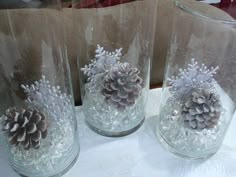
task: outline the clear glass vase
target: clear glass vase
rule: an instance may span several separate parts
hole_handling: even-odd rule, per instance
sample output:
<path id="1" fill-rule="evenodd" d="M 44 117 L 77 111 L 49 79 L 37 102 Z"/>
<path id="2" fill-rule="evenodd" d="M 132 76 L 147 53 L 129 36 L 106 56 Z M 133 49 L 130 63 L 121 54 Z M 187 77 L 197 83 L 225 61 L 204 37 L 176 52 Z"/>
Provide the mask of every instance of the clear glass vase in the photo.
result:
<path id="1" fill-rule="evenodd" d="M 61 9 L 59 1 L 37 1 L 5 1 L 5 6 L 0 2 L 0 74 L 0 93 L 5 101 L 1 100 L 0 135 L 1 144 L 7 152 L 6 154 L 13 169 L 22 176 L 39 177 L 59 176 L 63 174 L 73 165 L 77 158 L 79 151 L 77 121 L 75 116 L 74 105 L 66 48 L 64 42 L 61 14 Z"/>
<path id="2" fill-rule="evenodd" d="M 152 58 L 154 29 L 155 25 L 156 1 L 151 1 L 137 1 L 121 4 L 111 1 L 105 1 L 97 2 L 93 5 L 89 5 L 82 1 L 74 1 L 74 16 L 76 16 L 75 26 L 77 30 L 81 32 L 77 37 L 78 41 L 78 63 L 81 88 L 81 93 L 83 105 L 83 110 L 87 125 L 96 132 L 105 136 L 117 137 L 126 135 L 131 133 L 138 129 L 143 123 L 145 116 L 145 106 L 149 87 L 150 71 L 150 59 Z"/>
<path id="3" fill-rule="evenodd" d="M 213 11 L 210 11 L 209 5 L 202 5 L 198 2 L 194 3 L 186 0 L 174 0 L 175 6 L 173 21 L 172 38 L 169 51 L 162 94 L 160 113 L 157 125 L 157 133 L 162 145 L 170 151 L 180 156 L 190 158 L 205 158 L 214 154 L 220 148 L 229 125 L 235 111 L 236 95 L 236 63 L 235 59 L 236 55 L 236 21 L 223 12 L 212 7 Z"/>

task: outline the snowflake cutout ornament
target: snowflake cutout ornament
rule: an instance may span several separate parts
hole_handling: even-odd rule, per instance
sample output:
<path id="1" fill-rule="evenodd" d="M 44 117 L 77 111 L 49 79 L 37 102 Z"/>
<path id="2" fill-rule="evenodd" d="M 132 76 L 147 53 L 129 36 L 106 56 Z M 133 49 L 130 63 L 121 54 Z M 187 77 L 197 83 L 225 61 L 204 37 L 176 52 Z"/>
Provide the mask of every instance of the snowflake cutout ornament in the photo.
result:
<path id="1" fill-rule="evenodd" d="M 114 50 L 116 51 L 114 52 L 109 52 L 104 50 L 104 48 L 99 45 L 97 45 L 96 53 L 95 55 L 95 59 L 92 59 L 90 64 L 84 66 L 81 70 L 87 77 L 87 80 L 88 82 L 93 81 L 94 77 L 99 74 L 103 74 L 107 73 L 112 66 L 117 63 L 119 63 L 120 60 L 122 48 Z"/>
<path id="2" fill-rule="evenodd" d="M 61 86 L 52 86 L 48 80 L 46 80 L 45 76 L 41 76 L 43 77 L 39 81 L 35 81 L 35 83 L 30 85 L 24 85 L 22 84 L 21 86 L 24 90 L 27 96 L 27 98 L 26 102 L 30 104 L 33 104 L 37 106 L 40 105 L 44 106 L 47 110 L 48 111 L 54 114 L 58 120 L 67 116 L 70 115 L 71 109 L 71 101 L 70 97 L 66 94 L 61 92 L 60 87 Z"/>
<path id="3" fill-rule="evenodd" d="M 177 76 L 173 76 L 172 78 L 168 78 L 168 82 L 170 86 L 169 90 L 172 95 L 172 96 L 169 101 L 171 102 L 175 100 L 180 101 L 182 100 L 188 95 L 195 89 L 214 90 L 214 86 L 213 86 L 215 82 L 214 76 L 219 68 L 218 66 L 209 68 L 204 64 L 199 64 L 193 57 L 190 64 L 189 63 L 187 69 L 179 69 L 179 72 Z"/>

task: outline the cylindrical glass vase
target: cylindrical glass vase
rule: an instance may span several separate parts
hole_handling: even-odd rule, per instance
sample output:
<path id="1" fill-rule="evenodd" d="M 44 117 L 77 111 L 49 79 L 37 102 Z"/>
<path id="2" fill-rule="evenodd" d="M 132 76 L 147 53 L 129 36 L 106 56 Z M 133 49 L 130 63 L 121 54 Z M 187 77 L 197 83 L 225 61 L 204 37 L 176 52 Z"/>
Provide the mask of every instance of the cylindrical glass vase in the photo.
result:
<path id="1" fill-rule="evenodd" d="M 149 87 L 150 61 L 152 57 L 153 45 L 153 39 L 155 23 L 155 17 L 157 5 L 156 1 L 135 1 L 119 5 L 125 1 L 112 2 L 114 1 L 107 1 L 96 2 L 93 6 L 86 5 L 85 1 L 74 2 L 74 6 L 75 26 L 80 33 L 77 37 L 78 41 L 78 63 L 81 88 L 81 93 L 83 105 L 83 110 L 87 125 L 96 132 L 105 136 L 117 137 L 126 135 L 131 133 L 138 129 L 142 124 L 145 118 L 145 106 Z M 84 7 L 94 7 L 86 9 Z"/>
<path id="2" fill-rule="evenodd" d="M 236 95 L 236 59 L 236 42 L 236 21 L 226 14 L 217 9 L 208 5 L 203 5 L 198 2 L 193 2 L 185 0 L 174 0 L 175 8 L 174 12 L 172 37 L 166 68 L 164 84 L 162 94 L 160 113 L 157 125 L 157 133 L 164 147 L 173 153 L 183 157 L 192 158 L 205 158 L 214 154 L 220 148 L 229 125 L 235 111 Z"/>
<path id="3" fill-rule="evenodd" d="M 59 176 L 63 174 L 73 165 L 77 158 L 79 150 L 77 123 L 75 115 L 73 98 L 68 61 L 63 32 L 62 24 L 61 9 L 59 1 L 16 1 L 14 5 L 9 1 L 5 0 L 6 7 L 0 4 L 0 80 L 0 94 L 4 96 L 5 102 L 1 101 L 0 135 L 1 145 L 6 150 L 9 161 L 14 170 L 22 176 L 41 177 Z"/>

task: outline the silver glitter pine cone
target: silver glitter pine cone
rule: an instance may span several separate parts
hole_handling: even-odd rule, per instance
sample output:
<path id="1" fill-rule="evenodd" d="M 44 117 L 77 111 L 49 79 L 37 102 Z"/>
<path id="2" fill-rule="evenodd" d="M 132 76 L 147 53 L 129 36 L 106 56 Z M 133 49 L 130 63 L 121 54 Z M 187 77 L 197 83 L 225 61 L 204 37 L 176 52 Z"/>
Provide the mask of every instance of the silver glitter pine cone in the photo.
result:
<path id="1" fill-rule="evenodd" d="M 143 80 L 139 77 L 140 72 L 137 68 L 133 68 L 127 63 L 118 63 L 118 64 L 111 68 L 109 72 L 106 74 L 105 79 L 103 86 L 102 93 L 105 97 L 105 102 L 110 105 L 114 106 L 116 108 L 121 111 L 126 109 L 126 107 L 134 105 L 136 100 L 140 94 L 142 87 Z"/>
<path id="2" fill-rule="evenodd" d="M 7 132 L 9 142 L 12 146 L 16 146 L 21 145 L 23 146 L 25 150 L 29 150 L 31 148 L 37 149 L 40 147 L 40 143 L 41 139 L 45 139 L 47 135 L 47 127 L 46 118 L 44 114 L 44 113 L 37 111 L 39 110 L 32 109 L 30 108 L 17 110 L 15 107 L 6 110 L 4 119 L 2 123 L 3 127 L 3 131 Z"/>
<path id="3" fill-rule="evenodd" d="M 222 109 L 218 95 L 212 92 L 207 90 L 202 89 L 200 90 L 196 90 L 192 92 L 192 93 L 187 99 L 183 105 L 182 109 L 182 113 L 181 113 L 184 120 L 185 126 L 191 129 L 196 129 L 200 130 L 213 128 L 218 122 L 219 119 L 221 115 L 221 111 Z"/>

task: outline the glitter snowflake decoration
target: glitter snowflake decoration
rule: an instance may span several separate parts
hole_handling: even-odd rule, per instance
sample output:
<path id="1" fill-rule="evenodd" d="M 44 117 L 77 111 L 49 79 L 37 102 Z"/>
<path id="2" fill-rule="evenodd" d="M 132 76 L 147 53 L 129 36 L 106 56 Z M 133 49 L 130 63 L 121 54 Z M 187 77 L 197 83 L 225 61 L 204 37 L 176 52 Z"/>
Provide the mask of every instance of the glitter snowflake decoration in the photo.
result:
<path id="1" fill-rule="evenodd" d="M 100 74 L 104 75 L 103 74 L 107 73 L 112 66 L 117 63 L 119 63 L 121 55 L 122 48 L 114 50 L 116 51 L 114 52 L 109 52 L 104 50 L 104 48 L 99 45 L 97 45 L 95 59 L 92 59 L 90 64 L 84 66 L 81 70 L 87 77 L 87 80 L 88 82 L 93 81 L 96 75 Z"/>
<path id="2" fill-rule="evenodd" d="M 187 69 L 179 69 L 179 74 L 176 76 L 171 77 L 173 78 L 168 78 L 168 81 L 170 85 L 171 86 L 169 90 L 172 95 L 172 96 L 169 101 L 177 100 L 180 101 L 188 95 L 191 94 L 192 90 L 197 89 L 215 90 L 214 89 L 213 84 L 215 83 L 214 74 L 215 76 L 216 72 L 219 68 L 218 66 L 209 68 L 205 65 L 203 64 L 199 65 L 198 62 L 193 59 L 192 59 L 190 65 L 189 63 Z"/>
<path id="3" fill-rule="evenodd" d="M 57 119 L 60 119 L 69 116 L 72 108 L 71 107 L 71 97 L 66 95 L 66 94 L 61 92 L 60 87 L 61 86 L 52 86 L 49 81 L 45 79 L 45 75 L 41 77 L 43 78 L 38 81 L 35 81 L 35 83 L 30 85 L 23 85 L 22 83 L 21 87 L 24 89 L 24 93 L 28 96 L 26 102 L 30 104 L 32 104 L 36 106 L 40 106 L 41 105 L 45 107 L 47 111 L 49 111 L 55 115 Z"/>

